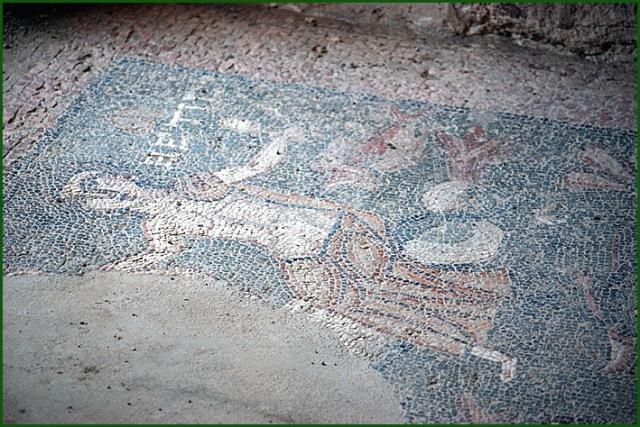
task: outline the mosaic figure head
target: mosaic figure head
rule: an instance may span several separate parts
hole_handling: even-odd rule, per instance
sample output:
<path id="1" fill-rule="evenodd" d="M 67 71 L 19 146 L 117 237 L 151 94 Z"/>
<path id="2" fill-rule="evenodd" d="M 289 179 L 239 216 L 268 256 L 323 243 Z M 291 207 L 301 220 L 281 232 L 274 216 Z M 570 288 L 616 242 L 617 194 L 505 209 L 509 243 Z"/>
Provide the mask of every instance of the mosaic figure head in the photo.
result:
<path id="1" fill-rule="evenodd" d="M 111 210 L 135 207 L 141 192 L 141 188 L 136 185 L 130 178 L 120 175 L 106 175 L 102 173 L 94 171 L 87 171 L 74 175 L 61 191 L 60 196 L 66 200 L 74 200 L 86 207 L 94 209 Z"/>

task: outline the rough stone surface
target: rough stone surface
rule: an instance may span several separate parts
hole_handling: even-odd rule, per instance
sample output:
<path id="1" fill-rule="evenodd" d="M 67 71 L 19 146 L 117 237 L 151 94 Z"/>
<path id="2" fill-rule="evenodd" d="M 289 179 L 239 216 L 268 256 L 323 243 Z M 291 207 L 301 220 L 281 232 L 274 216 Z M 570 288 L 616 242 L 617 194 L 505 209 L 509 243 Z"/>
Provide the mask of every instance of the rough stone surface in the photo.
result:
<path id="1" fill-rule="evenodd" d="M 437 31 L 448 30 L 449 10 L 449 5 L 444 3 L 400 4 L 364 4 L 360 3 L 350 4 L 321 4 L 305 3 L 303 4 L 272 4 L 271 7 L 280 8 L 313 17 L 334 19 L 351 23 L 355 23 L 384 28 L 388 31 L 400 31 L 409 34 L 422 35 Z"/>
<path id="2" fill-rule="evenodd" d="M 493 33 L 513 37 L 520 43 L 537 42 L 539 47 L 547 45 L 554 47 L 556 52 L 577 54 L 595 61 L 635 61 L 636 47 L 636 6 L 632 4 L 602 4 L 598 5 L 564 4 L 531 5 L 521 4 L 446 4 L 431 3 L 427 4 L 352 4 L 348 5 L 328 4 L 276 4 L 272 6 L 312 16 L 336 19 L 348 22 L 380 26 L 428 37 L 430 33 L 449 30 L 468 35 Z"/>
<path id="3" fill-rule="evenodd" d="M 636 61 L 636 21 L 637 5 L 633 4 L 545 4 L 529 5 L 508 4 L 494 5 L 484 4 L 482 5 L 454 5 L 450 7 L 447 23 L 458 32 L 465 34 L 482 34 L 495 33 L 515 36 L 553 45 L 567 51 L 591 58 L 598 61 L 609 60 Z"/>

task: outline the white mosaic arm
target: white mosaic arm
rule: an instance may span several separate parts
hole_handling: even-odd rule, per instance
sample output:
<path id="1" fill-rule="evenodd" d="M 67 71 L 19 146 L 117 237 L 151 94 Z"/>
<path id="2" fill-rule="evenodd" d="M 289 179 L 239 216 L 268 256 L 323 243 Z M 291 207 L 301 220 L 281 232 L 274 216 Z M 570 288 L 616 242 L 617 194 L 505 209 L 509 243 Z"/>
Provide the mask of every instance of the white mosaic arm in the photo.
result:
<path id="1" fill-rule="evenodd" d="M 300 132 L 296 129 L 288 129 L 274 134 L 270 142 L 265 145 L 248 163 L 244 165 L 227 168 L 214 173 L 220 179 L 227 184 L 233 184 L 273 170 L 284 158 L 286 151 L 288 142 L 292 139 L 301 137 Z"/>

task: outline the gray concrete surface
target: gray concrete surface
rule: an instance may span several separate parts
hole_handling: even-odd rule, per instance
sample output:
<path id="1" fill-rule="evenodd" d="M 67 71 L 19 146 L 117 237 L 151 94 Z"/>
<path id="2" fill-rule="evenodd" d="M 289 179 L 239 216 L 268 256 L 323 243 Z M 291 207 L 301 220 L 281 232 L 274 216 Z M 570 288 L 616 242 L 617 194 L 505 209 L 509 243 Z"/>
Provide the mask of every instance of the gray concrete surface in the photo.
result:
<path id="1" fill-rule="evenodd" d="M 144 423 L 324 423 L 401 422 L 401 411 L 390 384 L 368 367 L 368 362 L 349 353 L 331 331 L 301 313 L 272 309 L 209 279 L 108 273 L 92 273 L 84 277 L 51 275 L 10 277 L 4 279 L 4 389 L 5 423 L 119 423 L 123 422 Z"/>

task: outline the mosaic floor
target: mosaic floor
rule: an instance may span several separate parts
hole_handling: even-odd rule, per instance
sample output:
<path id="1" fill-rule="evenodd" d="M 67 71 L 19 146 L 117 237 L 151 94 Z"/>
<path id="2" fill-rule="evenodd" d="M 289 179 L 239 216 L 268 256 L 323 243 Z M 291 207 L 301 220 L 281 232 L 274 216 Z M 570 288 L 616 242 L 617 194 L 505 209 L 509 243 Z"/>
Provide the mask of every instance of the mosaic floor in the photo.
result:
<path id="1" fill-rule="evenodd" d="M 208 274 L 257 296 L 256 303 L 306 312 L 337 331 L 345 346 L 371 360 L 371 367 L 393 385 L 408 422 L 630 422 L 635 419 L 636 298 L 635 281 L 635 132 L 569 124 L 519 115 L 482 113 L 412 101 L 388 101 L 375 96 L 252 80 L 243 77 L 172 67 L 133 59 L 117 62 L 80 97 L 30 153 L 16 164 L 5 182 L 4 274 L 54 273 L 79 274 L 93 269 L 170 274 Z"/>

